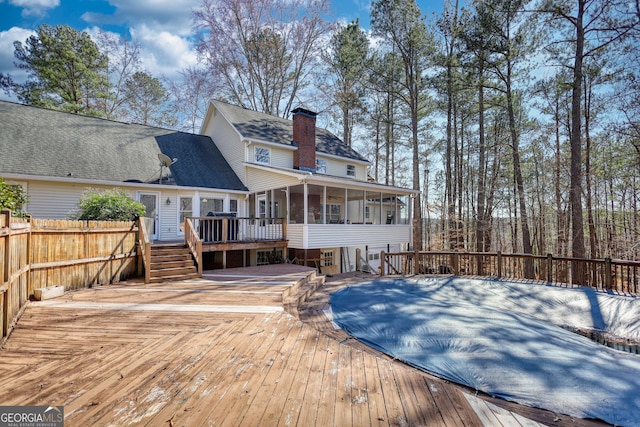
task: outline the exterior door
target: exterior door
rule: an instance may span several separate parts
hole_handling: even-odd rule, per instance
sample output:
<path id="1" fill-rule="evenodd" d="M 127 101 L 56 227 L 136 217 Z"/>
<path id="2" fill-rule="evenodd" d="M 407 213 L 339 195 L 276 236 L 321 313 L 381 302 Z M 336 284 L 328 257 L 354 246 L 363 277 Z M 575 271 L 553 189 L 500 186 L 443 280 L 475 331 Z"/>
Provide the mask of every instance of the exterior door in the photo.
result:
<path id="1" fill-rule="evenodd" d="M 158 238 L 158 234 L 159 224 L 158 225 L 159 218 L 158 211 L 159 213 L 158 200 L 159 198 L 157 193 L 139 193 L 139 200 L 145 207 L 145 217 L 152 219 L 147 223 L 145 223 L 149 237 L 150 239 L 155 240 Z"/>

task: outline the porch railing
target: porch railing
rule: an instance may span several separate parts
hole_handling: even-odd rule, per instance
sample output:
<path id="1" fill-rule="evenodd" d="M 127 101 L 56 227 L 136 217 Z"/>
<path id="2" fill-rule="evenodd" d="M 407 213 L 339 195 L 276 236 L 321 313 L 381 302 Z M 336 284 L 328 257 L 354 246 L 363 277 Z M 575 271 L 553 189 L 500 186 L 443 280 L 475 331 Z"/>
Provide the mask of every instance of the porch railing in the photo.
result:
<path id="1" fill-rule="evenodd" d="M 151 243 L 148 231 L 149 223 L 154 220 L 151 218 L 140 217 L 138 220 L 138 231 L 139 229 L 138 238 L 139 262 L 140 266 L 139 270 L 143 270 L 145 283 L 149 283 L 150 279 L 151 251 Z"/>
<path id="2" fill-rule="evenodd" d="M 499 252 L 488 253 L 468 252 L 445 252 L 429 251 L 427 252 L 417 252 L 381 253 L 381 275 L 450 274 L 462 276 L 482 276 L 502 279 L 543 281 L 548 283 L 569 284 L 577 284 L 605 291 L 638 294 L 640 290 L 640 261 L 633 261 L 610 259 L 583 259 L 567 257 L 555 257 L 550 254 L 543 256 L 524 254 L 503 254 Z M 580 272 L 581 277 L 576 277 L 576 272 Z"/>
<path id="3" fill-rule="evenodd" d="M 191 219 L 192 218 L 185 218 L 185 243 L 189 249 L 195 261 L 197 268 L 198 276 L 202 278 L 203 267 L 202 246 L 202 242 L 198 236 L 198 235 Z"/>
<path id="4" fill-rule="evenodd" d="M 286 240 L 286 221 L 282 218 L 244 218 L 221 216 L 214 216 L 210 217 L 196 217 L 188 218 L 191 222 L 194 231 L 203 244 L 209 244 L 264 241 L 277 241 Z"/>

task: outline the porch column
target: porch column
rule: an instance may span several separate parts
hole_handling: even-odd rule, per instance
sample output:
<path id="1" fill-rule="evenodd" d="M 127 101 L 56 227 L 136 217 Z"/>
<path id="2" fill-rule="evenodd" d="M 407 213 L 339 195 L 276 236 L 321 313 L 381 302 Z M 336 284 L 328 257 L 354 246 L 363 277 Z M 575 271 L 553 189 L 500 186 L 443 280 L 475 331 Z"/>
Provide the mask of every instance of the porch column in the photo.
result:
<path id="1" fill-rule="evenodd" d="M 344 207 L 345 205 L 344 212 L 344 219 L 343 224 L 345 225 L 347 224 L 348 216 L 348 190 L 349 189 L 345 188 L 344 195 Z"/>
<path id="2" fill-rule="evenodd" d="M 308 224 L 308 185 L 306 181 L 305 181 L 303 185 L 303 208 L 304 212 L 303 213 L 304 215 L 303 224 L 306 225 Z"/>
<path id="3" fill-rule="evenodd" d="M 290 188 L 291 187 L 287 186 L 285 191 L 286 203 L 286 223 L 289 224 L 290 222 Z"/>
<path id="4" fill-rule="evenodd" d="M 322 224 L 327 224 L 326 218 L 327 206 L 327 189 L 326 185 L 324 186 L 323 187 L 323 199 L 322 206 L 323 204 L 322 219 Z"/>
<path id="5" fill-rule="evenodd" d="M 367 223 L 366 208 L 367 210 L 367 194 L 366 190 L 367 189 L 363 190 L 363 195 L 362 210 L 363 208 L 362 215 L 362 223 L 365 224 Z"/>

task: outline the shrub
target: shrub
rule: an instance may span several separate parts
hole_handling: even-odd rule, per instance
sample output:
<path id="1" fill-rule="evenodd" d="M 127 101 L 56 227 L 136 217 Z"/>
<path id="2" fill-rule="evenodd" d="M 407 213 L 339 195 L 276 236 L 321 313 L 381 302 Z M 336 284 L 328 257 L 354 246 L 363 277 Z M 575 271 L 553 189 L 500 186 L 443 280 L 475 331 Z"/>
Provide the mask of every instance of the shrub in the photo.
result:
<path id="1" fill-rule="evenodd" d="M 28 195 L 20 185 L 12 185 L 7 183 L 0 177 L 0 209 L 7 209 L 11 210 L 13 216 L 25 216 L 26 214 L 22 209 L 28 200 Z"/>
<path id="2" fill-rule="evenodd" d="M 145 207 L 142 203 L 134 201 L 122 189 L 113 189 L 100 192 L 94 189 L 86 190 L 78 203 L 80 213 L 76 219 L 83 220 L 122 221 L 132 221 L 145 214 Z"/>

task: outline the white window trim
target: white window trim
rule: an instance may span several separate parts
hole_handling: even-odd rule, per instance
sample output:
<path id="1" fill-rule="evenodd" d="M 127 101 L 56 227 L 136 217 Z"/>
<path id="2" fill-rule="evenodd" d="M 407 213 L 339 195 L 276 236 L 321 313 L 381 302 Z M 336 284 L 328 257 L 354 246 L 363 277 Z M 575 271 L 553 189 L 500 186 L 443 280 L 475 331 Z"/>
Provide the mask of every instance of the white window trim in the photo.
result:
<path id="1" fill-rule="evenodd" d="M 356 166 L 352 164 L 347 164 L 346 167 L 346 175 L 350 177 L 356 177 Z M 352 171 L 352 173 L 349 172 Z"/>

